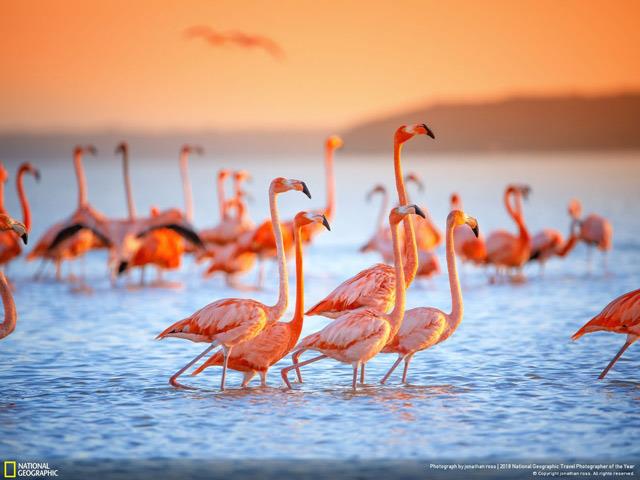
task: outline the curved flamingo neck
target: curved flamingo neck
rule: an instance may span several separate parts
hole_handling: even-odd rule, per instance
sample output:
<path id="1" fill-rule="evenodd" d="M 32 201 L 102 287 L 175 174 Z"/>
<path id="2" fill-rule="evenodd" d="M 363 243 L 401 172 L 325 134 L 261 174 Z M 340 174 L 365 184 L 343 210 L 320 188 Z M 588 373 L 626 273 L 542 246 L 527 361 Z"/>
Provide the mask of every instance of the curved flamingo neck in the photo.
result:
<path id="1" fill-rule="evenodd" d="M 78 190 L 78 208 L 82 208 L 88 206 L 88 197 L 86 179 L 83 165 L 82 156 L 82 151 L 76 151 L 74 154 L 74 164 L 77 182 Z"/>
<path id="2" fill-rule="evenodd" d="M 448 318 L 449 328 L 456 328 L 462 320 L 464 310 L 463 303 L 463 299 L 458 275 L 454 243 L 454 233 L 455 225 L 452 221 L 448 221 L 446 235 L 446 257 L 449 281 L 452 306 L 451 312 Z"/>
<path id="3" fill-rule="evenodd" d="M 523 242 L 530 242 L 530 236 L 527 228 L 524 222 L 522 214 L 519 210 L 521 207 L 521 202 L 519 198 L 520 194 L 517 192 L 506 190 L 504 196 L 504 201 L 507 211 L 518 227 L 519 231 L 520 240 Z M 511 195 L 515 196 L 514 201 L 516 207 L 511 206 L 510 197 Z"/>
<path id="4" fill-rule="evenodd" d="M 404 224 L 406 247 L 406 252 L 407 256 L 404 267 L 405 271 L 404 275 L 407 287 L 412 283 L 416 276 L 418 268 L 418 255 L 412 217 L 409 215 L 404 218 Z M 403 142 L 394 139 L 394 168 L 396 187 L 400 205 L 407 205 L 408 201 L 402 168 L 401 159 L 401 153 Z"/>
<path id="5" fill-rule="evenodd" d="M 404 272 L 401 248 L 398 236 L 398 223 L 390 223 L 394 256 L 395 280 L 395 304 L 393 309 L 389 316 L 389 320 L 391 325 L 391 330 L 389 338 L 395 337 L 401 325 L 403 319 L 406 306 L 406 295 L 405 276 Z"/>
<path id="6" fill-rule="evenodd" d="M 0 340 L 13 332 L 16 325 L 17 315 L 15 305 L 12 294 L 4 273 L 0 272 L 0 294 L 2 298 L 4 309 L 4 319 L 0 326 Z"/>
<path id="7" fill-rule="evenodd" d="M 228 212 L 225 195 L 224 186 L 225 177 L 221 176 L 218 176 L 217 181 L 217 193 L 219 205 L 219 213 L 221 219 L 228 219 Z"/>
<path id="8" fill-rule="evenodd" d="M 26 193 L 24 189 L 23 181 L 24 175 L 29 169 L 23 165 L 19 169 L 16 180 L 16 184 L 20 202 L 23 214 L 23 223 L 25 226 L 27 231 L 30 231 L 31 223 L 31 214 L 30 207 Z"/>
<path id="9" fill-rule="evenodd" d="M 191 222 L 193 219 L 193 206 L 191 184 L 188 171 L 188 164 L 189 154 L 187 150 L 183 149 L 180 155 L 180 164 L 182 180 L 183 184 L 183 189 L 185 206 L 185 210 L 186 218 Z"/>
<path id="10" fill-rule="evenodd" d="M 575 229 L 573 223 L 570 226 L 570 230 L 569 235 L 565 244 L 560 246 L 556 251 L 556 255 L 561 257 L 565 257 L 575 246 L 578 242 L 579 238 L 579 233 L 574 233 Z"/>
<path id="11" fill-rule="evenodd" d="M 288 274 L 284 249 L 283 238 L 278 209 L 277 204 L 277 194 L 271 186 L 269 193 L 269 199 L 272 227 L 275 238 L 278 264 L 279 278 L 279 296 L 277 302 L 272 308 L 272 316 L 271 321 L 275 321 L 282 317 L 288 305 L 289 287 Z"/>
<path id="12" fill-rule="evenodd" d="M 126 147 L 122 152 L 123 168 L 124 182 L 127 201 L 128 214 L 131 221 L 135 220 L 137 215 L 135 205 L 132 189 L 129 166 L 129 155 L 128 150 Z"/>
<path id="13" fill-rule="evenodd" d="M 325 153 L 326 188 L 327 202 L 324 213 L 326 218 L 330 221 L 333 217 L 335 210 L 335 186 L 334 163 L 334 156 L 335 148 L 331 146 L 327 145 Z"/>
<path id="14" fill-rule="evenodd" d="M 294 225 L 295 260 L 296 264 L 296 297 L 294 311 L 294 315 L 292 319 L 289 323 L 291 328 L 291 334 L 289 344 L 291 349 L 297 342 L 302 330 L 304 314 L 304 289 L 303 256 L 303 252 L 301 232 L 301 225 Z"/>

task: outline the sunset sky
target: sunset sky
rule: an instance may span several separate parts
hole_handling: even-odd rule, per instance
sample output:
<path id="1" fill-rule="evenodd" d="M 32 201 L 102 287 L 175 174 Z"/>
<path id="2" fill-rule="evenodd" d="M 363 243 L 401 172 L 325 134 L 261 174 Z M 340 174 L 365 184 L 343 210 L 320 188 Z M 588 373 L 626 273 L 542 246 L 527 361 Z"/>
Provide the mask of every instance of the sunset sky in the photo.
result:
<path id="1" fill-rule="evenodd" d="M 67 0 L 3 1 L 0 27 L 0 130 L 67 130 L 113 128 L 159 129 L 224 128 L 339 128 L 382 114 L 441 100 L 479 100 L 517 93 L 599 93 L 640 88 L 640 1 L 391 1 L 255 1 Z M 264 51 L 233 46 L 213 47 L 203 40 L 186 38 L 183 30 L 194 25 L 207 25 L 222 32 L 238 31 L 271 37 L 283 48 L 285 57 L 279 60 Z"/>

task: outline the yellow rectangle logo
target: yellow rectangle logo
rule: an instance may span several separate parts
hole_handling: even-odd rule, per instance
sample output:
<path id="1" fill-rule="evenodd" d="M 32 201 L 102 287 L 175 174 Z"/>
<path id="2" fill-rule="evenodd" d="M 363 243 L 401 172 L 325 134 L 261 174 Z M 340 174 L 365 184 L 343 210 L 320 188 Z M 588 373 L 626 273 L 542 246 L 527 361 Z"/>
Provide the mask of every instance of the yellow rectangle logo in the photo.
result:
<path id="1" fill-rule="evenodd" d="M 17 471 L 16 465 L 16 461 L 4 461 L 4 478 L 16 478 L 16 469 Z"/>

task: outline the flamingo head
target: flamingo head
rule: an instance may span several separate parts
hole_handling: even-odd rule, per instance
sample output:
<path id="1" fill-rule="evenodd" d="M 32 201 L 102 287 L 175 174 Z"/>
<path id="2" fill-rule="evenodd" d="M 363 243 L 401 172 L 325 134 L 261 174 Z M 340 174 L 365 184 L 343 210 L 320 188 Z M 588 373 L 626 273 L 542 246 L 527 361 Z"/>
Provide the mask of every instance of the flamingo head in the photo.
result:
<path id="1" fill-rule="evenodd" d="M 427 135 L 435 140 L 435 136 L 432 131 L 432 130 L 428 128 L 426 124 L 416 124 L 410 126 L 404 125 L 400 127 L 396 130 L 395 137 L 396 143 L 403 143 L 414 137 L 416 135 Z"/>
<path id="2" fill-rule="evenodd" d="M 390 224 L 395 225 L 402 221 L 404 217 L 412 214 L 421 216 L 422 218 L 426 218 L 425 214 L 415 203 L 410 205 L 401 205 L 396 207 L 392 209 L 389 216 L 389 220 Z"/>
<path id="3" fill-rule="evenodd" d="M 232 172 L 228 169 L 227 169 L 224 168 L 219 170 L 217 175 L 218 179 L 218 180 L 222 181 L 226 179 L 230 176 Z"/>
<path id="4" fill-rule="evenodd" d="M 447 220 L 447 225 L 454 228 L 465 224 L 469 226 L 477 238 L 479 235 L 479 228 L 477 220 L 473 217 L 469 216 L 461 210 L 452 210 L 449 214 Z"/>
<path id="5" fill-rule="evenodd" d="M 8 215 L 4 214 L 0 214 L 0 230 L 13 230 L 17 235 L 21 237 L 25 245 L 28 243 L 28 235 L 27 230 L 24 224 L 14 219 Z"/>
<path id="6" fill-rule="evenodd" d="M 294 219 L 294 223 L 296 227 L 300 227 L 314 223 L 318 223 L 323 225 L 327 230 L 331 230 L 329 223 L 325 216 L 321 214 L 317 214 L 303 211 L 297 214 Z"/>
<path id="7" fill-rule="evenodd" d="M 199 155 L 203 155 L 204 153 L 204 148 L 198 145 L 194 145 L 186 144 L 182 146 L 181 150 L 181 154 L 189 154 L 193 153 Z"/>
<path id="8" fill-rule="evenodd" d="M 341 137 L 337 135 L 331 135 L 326 139 L 326 143 L 325 145 L 327 150 L 333 150 L 331 151 L 341 148 L 343 145 L 343 141 Z"/>
<path id="9" fill-rule="evenodd" d="M 524 184 L 509 184 L 506 189 L 506 193 L 510 195 L 517 194 L 521 196 L 525 200 L 527 200 L 531 191 L 531 186 Z"/>
<path id="10" fill-rule="evenodd" d="M 29 173 L 34 176 L 34 177 L 38 182 L 40 179 L 40 171 L 36 168 L 29 162 L 25 162 L 20 166 L 19 170 L 19 174 L 22 172 Z"/>
<path id="11" fill-rule="evenodd" d="M 158 207 L 156 206 L 151 206 L 150 211 L 150 216 L 156 218 L 154 217 L 158 217 L 160 215 L 160 211 Z"/>
<path id="12" fill-rule="evenodd" d="M 455 209 L 460 210 L 461 208 L 461 199 L 459 195 L 455 192 L 450 195 L 450 201 L 451 209 L 453 210 Z"/>
<path id="13" fill-rule="evenodd" d="M 405 182 L 410 183 L 414 183 L 417 185 L 419 192 L 423 192 L 425 188 L 424 184 L 420 176 L 415 172 L 409 172 L 405 177 Z"/>
<path id="14" fill-rule="evenodd" d="M 582 215 L 582 207 L 580 201 L 576 199 L 572 199 L 569 204 L 568 208 L 568 212 L 569 214 L 574 220 L 578 220 Z"/>
<path id="15" fill-rule="evenodd" d="M 386 194 L 386 187 L 381 184 L 377 184 L 367 193 L 366 198 L 367 201 L 370 201 L 373 196 L 378 193 L 385 194 Z"/>
<path id="16" fill-rule="evenodd" d="M 115 152 L 116 156 L 117 154 L 121 154 L 126 155 L 128 152 L 129 147 L 127 142 L 123 141 L 124 142 L 119 143 L 116 148 Z"/>
<path id="17" fill-rule="evenodd" d="M 96 147 L 94 145 L 90 144 L 88 145 L 87 145 L 83 148 L 83 152 L 91 155 L 96 156 L 98 152 Z"/>
<path id="18" fill-rule="evenodd" d="M 301 191 L 310 198 L 312 197 L 307 186 L 303 181 L 293 179 L 289 179 L 281 177 L 278 177 L 271 181 L 270 191 L 277 194 L 286 192 L 292 190 Z"/>
<path id="19" fill-rule="evenodd" d="M 246 170 L 242 169 L 243 170 L 238 170 L 233 172 L 235 182 L 239 182 L 250 181 L 252 178 L 251 174 Z"/>

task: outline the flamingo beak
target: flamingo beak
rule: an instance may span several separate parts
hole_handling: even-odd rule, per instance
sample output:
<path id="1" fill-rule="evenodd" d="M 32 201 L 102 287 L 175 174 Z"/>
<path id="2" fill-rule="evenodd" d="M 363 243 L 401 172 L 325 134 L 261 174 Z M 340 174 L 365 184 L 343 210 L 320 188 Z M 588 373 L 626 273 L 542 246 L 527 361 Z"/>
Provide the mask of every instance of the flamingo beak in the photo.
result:
<path id="1" fill-rule="evenodd" d="M 428 128 L 426 124 L 422 124 L 422 125 L 425 130 L 427 135 L 433 139 L 435 139 L 435 136 L 432 130 Z"/>
<path id="2" fill-rule="evenodd" d="M 479 227 L 477 224 L 471 228 L 473 232 L 477 239 L 479 236 Z"/>
<path id="3" fill-rule="evenodd" d="M 422 216 L 421 217 L 426 219 L 426 216 L 424 212 L 416 205 L 412 205 L 415 211 L 416 215 Z"/>
<path id="4" fill-rule="evenodd" d="M 303 189 L 302 187 L 302 192 L 306 195 L 311 199 L 312 198 L 309 190 L 305 182 L 301 182 Z"/>
<path id="5" fill-rule="evenodd" d="M 125 272 L 125 271 L 128 267 L 128 262 L 124 261 L 121 261 L 119 265 L 117 270 L 117 274 L 120 275 Z"/>
<path id="6" fill-rule="evenodd" d="M 29 244 L 28 243 L 28 235 L 26 232 L 22 234 L 21 237 L 25 245 Z"/>
<path id="7" fill-rule="evenodd" d="M 325 226 L 328 231 L 331 231 L 330 225 L 328 221 L 324 215 L 322 215 L 323 221 L 322 219 L 322 224 Z"/>
<path id="8" fill-rule="evenodd" d="M 33 172 L 33 174 L 37 182 L 39 182 L 41 178 L 41 175 L 39 170 L 38 169 L 34 169 Z"/>

